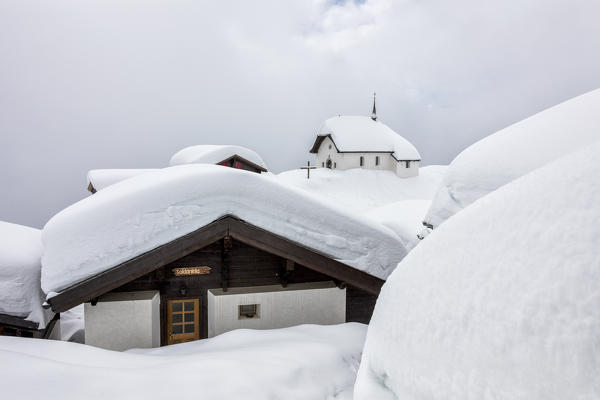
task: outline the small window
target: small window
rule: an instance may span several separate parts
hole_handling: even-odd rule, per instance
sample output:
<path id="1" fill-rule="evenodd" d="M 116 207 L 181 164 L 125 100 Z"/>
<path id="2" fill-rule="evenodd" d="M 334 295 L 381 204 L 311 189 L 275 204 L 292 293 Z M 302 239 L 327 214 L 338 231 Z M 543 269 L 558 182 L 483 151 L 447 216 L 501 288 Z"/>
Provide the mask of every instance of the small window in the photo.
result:
<path id="1" fill-rule="evenodd" d="M 336 166 L 336 162 L 334 162 L 334 165 L 333 167 L 335 170 Z"/>
<path id="2" fill-rule="evenodd" d="M 410 161 L 405 161 L 406 165 L 406 168 L 410 168 Z"/>
<path id="3" fill-rule="evenodd" d="M 375 159 L 375 165 L 378 166 L 379 164 L 379 156 L 376 156 Z"/>
<path id="4" fill-rule="evenodd" d="M 238 314 L 238 319 L 247 319 L 258 318 L 259 316 L 259 305 L 257 304 L 249 304 L 247 305 L 239 305 L 238 308 L 239 313 Z"/>
<path id="5" fill-rule="evenodd" d="M 325 163 L 323 161 L 322 163 L 322 167 L 325 167 Z"/>
<path id="6" fill-rule="evenodd" d="M 364 157 L 362 156 L 360 156 L 360 166 L 362 167 L 364 164 Z"/>
<path id="7" fill-rule="evenodd" d="M 332 147 L 332 146 L 330 143 L 328 147 L 330 150 Z"/>

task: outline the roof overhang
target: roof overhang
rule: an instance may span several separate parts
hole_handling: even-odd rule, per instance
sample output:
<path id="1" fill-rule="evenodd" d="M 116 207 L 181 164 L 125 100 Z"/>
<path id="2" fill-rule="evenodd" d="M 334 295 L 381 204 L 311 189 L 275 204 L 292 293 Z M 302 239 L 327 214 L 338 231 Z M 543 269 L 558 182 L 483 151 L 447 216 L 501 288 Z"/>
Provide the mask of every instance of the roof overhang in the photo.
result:
<path id="1" fill-rule="evenodd" d="M 235 154 L 225 159 L 220 161 L 215 164 L 220 164 L 226 162 L 228 162 L 233 159 L 238 159 L 259 170 L 262 172 L 268 172 L 267 169 L 243 157 L 237 154 Z"/>
<path id="2" fill-rule="evenodd" d="M 255 226 L 230 215 L 227 215 L 197 230 L 156 248 L 67 288 L 47 301 L 54 312 L 63 312 L 82 303 L 98 297 L 129 282 L 228 236 L 241 242 L 273 254 L 277 255 L 371 293 L 378 295 L 384 280 L 342 263 L 329 256 Z"/>

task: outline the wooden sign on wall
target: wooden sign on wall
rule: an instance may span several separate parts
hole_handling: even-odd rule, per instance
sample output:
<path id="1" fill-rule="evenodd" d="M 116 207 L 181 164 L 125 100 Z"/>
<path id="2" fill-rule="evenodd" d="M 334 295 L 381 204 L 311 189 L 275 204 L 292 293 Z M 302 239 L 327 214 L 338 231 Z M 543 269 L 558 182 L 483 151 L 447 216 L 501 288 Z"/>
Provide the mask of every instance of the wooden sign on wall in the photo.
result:
<path id="1" fill-rule="evenodd" d="M 198 266 L 194 267 L 183 267 L 173 268 L 172 271 L 175 276 L 186 276 L 205 275 L 210 274 L 212 268 L 208 266 Z"/>

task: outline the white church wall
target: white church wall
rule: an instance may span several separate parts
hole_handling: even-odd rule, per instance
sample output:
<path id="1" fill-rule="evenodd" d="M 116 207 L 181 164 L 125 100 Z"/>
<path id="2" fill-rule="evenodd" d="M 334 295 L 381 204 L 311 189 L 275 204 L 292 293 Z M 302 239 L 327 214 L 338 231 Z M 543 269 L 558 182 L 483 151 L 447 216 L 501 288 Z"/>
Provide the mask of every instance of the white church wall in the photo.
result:
<path id="1" fill-rule="evenodd" d="M 256 329 L 267 329 L 282 328 L 302 324 L 320 324 L 325 325 L 343 323 L 346 318 L 346 289 L 340 289 L 331 282 L 311 282 L 313 283 L 291 284 L 284 288 L 279 285 L 264 286 L 243 288 L 229 288 L 226 293 L 221 289 L 212 289 L 208 291 L 208 337 L 212 337 L 231 330 L 243 328 Z M 257 304 L 257 315 L 252 318 L 239 317 L 239 306 Z"/>
<path id="2" fill-rule="evenodd" d="M 356 168 L 363 168 L 367 169 L 396 171 L 396 163 L 389 153 L 339 153 L 331 139 L 328 136 L 321 144 L 316 156 L 317 167 L 326 167 L 328 158 L 332 160 L 332 168 L 340 170 L 344 170 Z M 360 157 L 363 156 L 363 166 L 360 165 Z M 379 165 L 376 165 L 376 157 L 379 157 Z"/>
<path id="3" fill-rule="evenodd" d="M 85 331 L 85 343 L 94 346 L 106 349 L 120 351 L 133 348 L 150 348 L 160 346 L 160 295 L 158 291 L 140 291 L 136 292 L 109 293 L 101 297 L 95 306 L 85 302 L 84 309 Z"/>
<path id="4" fill-rule="evenodd" d="M 396 168 L 396 173 L 399 177 L 404 178 L 418 176 L 420 163 L 419 161 L 410 161 L 408 169 L 406 166 L 406 162 L 401 161 L 397 163 Z"/>

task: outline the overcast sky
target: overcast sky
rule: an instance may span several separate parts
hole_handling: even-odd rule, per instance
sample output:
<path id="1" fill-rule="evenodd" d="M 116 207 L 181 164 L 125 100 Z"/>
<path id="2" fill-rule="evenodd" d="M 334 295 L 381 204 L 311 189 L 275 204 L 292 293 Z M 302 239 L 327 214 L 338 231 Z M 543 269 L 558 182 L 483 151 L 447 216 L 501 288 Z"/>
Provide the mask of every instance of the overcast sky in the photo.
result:
<path id="1" fill-rule="evenodd" d="M 42 227 L 53 214 L 86 195 L 86 171 L 96 168 L 137 168 L 166 166 L 173 152 L 192 144 L 238 144 L 258 150 L 274 173 L 304 165 L 317 128 L 324 119 L 337 114 L 369 115 L 373 91 L 377 92 L 379 119 L 410 140 L 420 151 L 424 164 L 448 163 L 467 145 L 505 126 L 573 96 L 600 87 L 600 2 L 592 0 L 462 0 L 274 1 L 54 1 L 0 0 L 0 220 Z"/>

